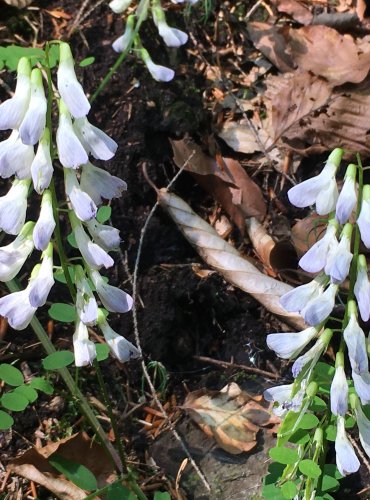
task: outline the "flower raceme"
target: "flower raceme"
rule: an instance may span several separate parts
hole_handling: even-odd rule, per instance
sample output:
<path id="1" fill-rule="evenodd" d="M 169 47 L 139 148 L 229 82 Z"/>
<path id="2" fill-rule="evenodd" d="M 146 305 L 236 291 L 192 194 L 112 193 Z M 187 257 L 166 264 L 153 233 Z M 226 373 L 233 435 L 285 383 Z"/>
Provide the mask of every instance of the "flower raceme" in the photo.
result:
<path id="1" fill-rule="evenodd" d="M 110 312 L 125 313 L 132 308 L 132 299 L 126 292 L 108 284 L 98 271 L 101 267 L 110 268 L 115 262 L 109 252 L 119 249 L 121 241 L 118 229 L 98 221 L 98 206 L 120 196 L 127 187 L 125 182 L 102 168 L 95 167 L 89 160 L 91 156 L 97 160 L 108 161 L 115 155 L 118 146 L 116 142 L 88 120 L 90 104 L 76 75 L 71 50 L 67 43 L 61 42 L 59 46 L 60 57 L 57 73 L 57 86 L 59 94 L 54 91 L 50 81 L 52 76 L 49 68 L 48 83 L 49 100 L 46 94 L 41 70 L 37 68 L 32 69 L 29 59 L 22 57 L 18 62 L 16 90 L 14 96 L 0 105 L 0 130 L 10 130 L 10 135 L 0 143 L 0 176 L 5 179 L 15 176 L 7 193 L 0 197 L 0 229 L 14 238 L 10 243 L 0 247 L 0 281 L 9 281 L 17 276 L 34 249 L 41 252 L 38 262 L 34 264 L 28 284 L 24 289 L 0 298 L 0 314 L 7 318 L 10 326 L 18 330 L 26 328 L 39 307 L 44 305 L 54 284 L 53 263 L 53 249 L 56 245 L 59 255 L 64 255 L 63 237 L 57 224 L 64 211 L 68 212 L 69 219 L 80 255 L 81 265 L 70 266 L 61 258 L 63 272 L 70 276 L 68 268 L 74 272 L 74 279 L 69 284 L 76 308 L 76 330 L 73 336 L 76 366 L 90 365 L 96 355 L 95 344 L 89 340 L 87 326 L 98 325 L 98 301 Z M 123 362 L 138 356 L 136 348 L 125 339 L 111 330 L 105 317 L 99 325 L 113 354 Z M 59 171 L 64 172 L 64 187 L 67 210 L 59 211 L 59 202 L 57 198 L 54 178 Z M 32 200 L 32 188 L 42 199 L 36 222 L 27 221 L 27 208 Z M 55 99 L 58 104 L 59 117 L 54 138 L 48 105 Z M 64 168 L 55 170 L 53 163 L 57 158 Z M 57 186 L 63 184 L 62 178 Z"/>

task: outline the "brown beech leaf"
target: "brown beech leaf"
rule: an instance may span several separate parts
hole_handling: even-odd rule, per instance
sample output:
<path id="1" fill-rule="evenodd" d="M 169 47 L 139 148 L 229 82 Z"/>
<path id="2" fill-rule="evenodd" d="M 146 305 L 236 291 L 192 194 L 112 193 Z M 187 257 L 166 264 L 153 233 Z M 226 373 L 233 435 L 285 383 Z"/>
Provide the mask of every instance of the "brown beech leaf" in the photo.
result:
<path id="1" fill-rule="evenodd" d="M 327 223 L 327 217 L 320 216 L 315 213 L 313 213 L 302 219 L 296 222 L 291 231 L 291 240 L 299 256 L 301 256 L 315 243 L 324 235 L 325 230 Z"/>
<path id="2" fill-rule="evenodd" d="M 295 20 L 303 25 L 307 25 L 311 23 L 313 19 L 313 15 L 309 9 L 297 0 L 272 0 L 272 2 L 276 7 L 279 12 L 285 13 L 291 16 Z"/>
<path id="3" fill-rule="evenodd" d="M 203 152 L 199 145 L 189 139 L 175 141 L 171 141 L 172 146 L 174 153 L 174 162 L 180 169 L 191 156 L 185 169 L 190 172 L 196 178 L 197 182 L 219 202 L 242 232 L 244 231 L 244 218 L 253 216 L 262 219 L 266 213 L 266 205 L 261 191 L 259 187 L 248 175 L 238 161 L 228 158 L 222 158 L 221 165 L 214 159 Z"/>
<path id="4" fill-rule="evenodd" d="M 254 127 L 255 133 L 251 128 L 247 122 L 226 122 L 218 134 L 218 136 L 226 142 L 234 151 L 249 154 L 269 148 L 273 142 L 270 136 L 269 131 L 265 129 L 264 122 L 256 123 L 252 120 Z"/>
<path id="5" fill-rule="evenodd" d="M 255 447 L 257 434 L 261 427 L 277 424 L 281 421 L 276 417 L 270 414 L 268 410 L 258 403 L 262 398 L 252 396 L 242 391 L 236 383 L 231 383 L 219 391 L 212 391 L 205 389 L 201 389 L 188 394 L 182 408 L 186 410 L 192 418 L 208 436 L 213 437 L 221 448 L 232 454 L 237 454 L 249 451 Z"/>

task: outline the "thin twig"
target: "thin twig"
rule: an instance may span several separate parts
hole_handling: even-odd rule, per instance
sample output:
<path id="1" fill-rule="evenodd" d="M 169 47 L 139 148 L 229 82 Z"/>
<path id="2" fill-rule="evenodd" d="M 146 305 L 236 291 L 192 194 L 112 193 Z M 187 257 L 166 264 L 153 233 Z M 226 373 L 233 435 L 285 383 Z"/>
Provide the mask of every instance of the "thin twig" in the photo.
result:
<path id="1" fill-rule="evenodd" d="M 207 480 L 191 455 L 187 446 L 173 425 L 167 413 L 158 397 L 144 360 L 142 360 L 141 364 L 144 376 L 149 386 L 151 394 L 157 406 L 161 412 L 169 427 L 175 439 L 179 442 L 189 461 L 201 480 L 208 491 L 212 490 Z M 138 249 L 135 264 L 133 275 L 133 309 L 132 307 L 135 338 L 138 349 L 142 352 L 140 337 L 138 326 L 137 309 L 136 305 L 138 272 L 144 239 L 147 229 L 159 203 L 157 201 L 152 208 L 141 231 Z M 171 187 L 188 164 L 196 152 L 194 150 L 168 185 L 167 190 Z M 145 170 L 143 174 L 147 176 Z"/>
<path id="2" fill-rule="evenodd" d="M 203 356 L 198 356 L 196 355 L 192 357 L 199 361 L 207 363 L 212 364 L 225 368 L 236 368 L 241 369 L 245 371 L 261 375 L 268 378 L 275 379 L 275 380 L 280 378 L 280 375 L 270 372 L 261 369 L 240 364 L 219 360 Z"/>

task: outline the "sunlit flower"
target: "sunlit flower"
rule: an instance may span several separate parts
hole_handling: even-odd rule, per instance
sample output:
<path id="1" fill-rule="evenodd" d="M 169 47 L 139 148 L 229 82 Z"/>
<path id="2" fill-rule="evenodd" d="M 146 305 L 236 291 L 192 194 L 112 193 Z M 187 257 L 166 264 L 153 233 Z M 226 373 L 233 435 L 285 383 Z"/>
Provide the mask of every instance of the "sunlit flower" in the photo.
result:
<path id="1" fill-rule="evenodd" d="M 370 185 L 366 184 L 363 188 L 363 195 L 361 208 L 359 216 L 356 221 L 359 228 L 362 240 L 366 247 L 370 249 Z"/>
<path id="2" fill-rule="evenodd" d="M 32 233 L 34 226 L 34 222 L 27 222 L 23 227 L 19 234 L 13 242 L 0 248 L 0 281 L 7 282 L 14 278 L 20 270 L 33 249 Z"/>
<path id="3" fill-rule="evenodd" d="M 7 318 L 9 325 L 16 330 L 22 330 L 26 328 L 32 319 L 37 309 L 37 308 L 30 305 L 29 298 L 29 288 L 27 287 L 26 289 L 16 292 L 11 293 L 1 298 L 0 299 L 0 315 Z"/>
<path id="4" fill-rule="evenodd" d="M 321 274 L 315 278 L 315 279 L 308 283 L 297 287 L 285 294 L 280 298 L 280 303 L 285 310 L 289 312 L 299 312 L 306 307 L 307 303 L 314 298 L 319 296 L 323 293 L 324 289 L 324 285 L 327 281 L 327 277 L 323 274 Z"/>
<path id="5" fill-rule="evenodd" d="M 88 159 L 88 156 L 83 146 L 77 137 L 73 128 L 70 114 L 66 106 L 62 100 L 59 101 L 59 125 L 57 130 L 56 137 L 59 159 L 62 165 L 66 168 L 77 168 L 81 165 L 87 163 Z"/>
<path id="6" fill-rule="evenodd" d="M 0 198 L 0 228 L 8 234 L 17 235 L 24 225 L 26 216 L 27 206 L 27 199 L 30 182 L 29 180 L 20 180 L 22 181 L 15 180 L 7 194 L 1 197 Z"/>
<path id="7" fill-rule="evenodd" d="M 124 34 L 119 37 L 113 42 L 112 46 L 115 51 L 119 53 L 120 53 L 126 50 L 129 46 L 133 38 L 135 20 L 135 16 L 134 15 L 130 15 L 127 19 Z"/>
<path id="8" fill-rule="evenodd" d="M 312 246 L 302 257 L 299 262 L 300 267 L 306 271 L 312 273 L 320 272 L 325 268 L 329 254 L 332 251 L 338 246 L 338 241 L 336 235 L 338 227 L 337 222 L 333 219 L 329 221 L 329 223 L 325 235 Z"/>
<path id="9" fill-rule="evenodd" d="M 29 104 L 30 96 L 30 90 L 31 86 L 30 82 L 31 66 L 28 58 L 22 57 L 19 61 L 17 71 L 17 80 L 16 89 L 13 97 L 3 102 L 0 106 L 0 130 L 13 129 L 18 129 L 26 113 Z"/>
<path id="10" fill-rule="evenodd" d="M 61 42 L 59 46 L 60 48 L 60 57 L 57 75 L 57 84 L 59 92 L 69 111 L 74 118 L 80 118 L 87 115 L 91 107 L 81 85 L 77 80 L 74 68 L 74 62 L 70 47 L 67 43 Z"/>
<path id="11" fill-rule="evenodd" d="M 94 285 L 97 293 L 102 303 L 107 310 L 111 312 L 125 313 L 131 310 L 133 304 L 133 300 L 131 296 L 122 290 L 116 287 L 112 286 L 105 282 L 99 272 L 92 270 L 90 275 Z"/>
<path id="12" fill-rule="evenodd" d="M 28 287 L 29 293 L 29 299 L 30 305 L 36 308 L 44 305 L 50 292 L 50 291 L 54 284 L 53 269 L 53 248 L 51 243 L 50 243 L 42 256 L 42 260 L 41 264 L 36 265 L 32 273 Z"/>
<path id="13" fill-rule="evenodd" d="M 301 310 L 301 315 L 303 316 L 306 323 L 313 326 L 317 325 L 326 319 L 330 314 L 334 307 L 335 303 L 335 299 L 338 289 L 338 285 L 334 284 L 330 284 L 326 290 L 320 295 L 309 301 L 305 308 Z"/>
<path id="14" fill-rule="evenodd" d="M 356 306 L 354 301 L 350 301 L 348 304 L 349 320 L 347 325 L 343 332 L 343 336 L 347 346 L 349 359 L 351 364 L 352 370 L 359 374 L 368 371 L 368 359 L 365 335 L 363 331 L 360 327 L 357 320 L 357 313 Z"/>
<path id="15" fill-rule="evenodd" d="M 370 404 L 370 375 L 369 370 L 358 373 L 352 369 L 352 377 L 355 389 L 357 394 L 361 400 L 362 404 Z"/>
<path id="16" fill-rule="evenodd" d="M 339 195 L 336 207 L 336 217 L 340 224 L 343 224 L 347 222 L 352 212 L 356 205 L 357 201 L 357 197 L 355 185 L 357 166 L 351 163 L 347 168 L 345 179 L 342 189 Z"/>
<path id="17" fill-rule="evenodd" d="M 31 78 L 31 90 L 29 106 L 20 126 L 19 132 L 23 143 L 29 145 L 33 145 L 37 143 L 42 135 L 45 128 L 46 120 L 47 102 L 44 91 L 42 79 L 42 74 L 39 68 L 32 69 Z"/>
<path id="18" fill-rule="evenodd" d="M 366 259 L 364 255 L 360 255 L 358 259 L 357 270 L 357 279 L 354 288 L 354 293 L 356 297 L 360 314 L 363 321 L 368 321 L 370 317 L 370 284 L 368 276 L 367 266 Z"/>
<path id="19" fill-rule="evenodd" d="M 338 190 L 335 175 L 341 161 L 343 150 L 337 147 L 330 155 L 322 172 L 317 176 L 307 180 L 295 186 L 288 191 L 288 196 L 290 201 L 293 205 L 301 208 L 316 204 L 316 212 L 320 215 L 324 215 L 328 214 L 335 209 L 336 204 L 338 197 Z"/>
<path id="20" fill-rule="evenodd" d="M 187 34 L 178 29 L 169 27 L 166 21 L 164 12 L 161 6 L 160 2 L 152 2 L 156 4 L 152 7 L 153 20 L 158 29 L 159 34 L 163 39 L 165 43 L 168 47 L 179 47 L 187 42 L 188 38 Z"/>
<path id="21" fill-rule="evenodd" d="M 338 416 L 337 423 L 337 432 L 335 442 L 336 462 L 338 469 L 342 476 L 345 476 L 352 473 L 356 472 L 360 467 L 360 463 L 350 442 L 347 437 L 345 430 L 345 420 L 343 416 Z"/>
<path id="22" fill-rule="evenodd" d="M 87 326 L 81 321 L 77 319 L 75 332 L 73 336 L 73 342 L 75 358 L 75 365 L 78 367 L 85 366 L 90 364 L 91 365 L 96 357 L 96 351 L 95 344 L 89 340 Z"/>
<path id="23" fill-rule="evenodd" d="M 52 196 L 50 190 L 45 190 L 42 197 L 41 208 L 40 213 L 33 232 L 33 239 L 36 249 L 43 251 L 47 248 L 56 225 L 56 223 L 54 219 L 52 203 Z"/>
<path id="24" fill-rule="evenodd" d="M 335 415 L 345 416 L 348 408 L 348 385 L 347 380 L 344 369 L 344 365 L 343 354 L 338 352 L 336 356 L 336 365 L 335 374 L 331 385 L 330 392 L 330 396 L 331 412 Z"/>
<path id="25" fill-rule="evenodd" d="M 117 250 L 119 248 L 121 241 L 119 233 L 119 230 L 109 225 L 99 223 L 95 218 L 91 220 L 86 222 L 86 225 L 90 234 L 95 242 L 107 251 Z"/>
<path id="26" fill-rule="evenodd" d="M 326 349 L 332 336 L 332 331 L 329 329 L 325 329 L 314 345 L 304 354 L 298 358 L 297 358 L 292 367 L 293 378 L 296 378 L 300 373 L 305 366 L 309 364 L 309 369 L 312 369 L 316 364 L 319 358 Z"/>
<path id="27" fill-rule="evenodd" d="M 338 284 L 343 282 L 348 275 L 353 255 L 350 250 L 352 230 L 352 224 L 347 223 L 343 229 L 340 241 L 338 245 L 333 247 L 329 250 L 329 254 L 325 268 L 325 273 L 330 276 L 332 282 Z"/>
<path id="28" fill-rule="evenodd" d="M 53 168 L 50 152 L 50 131 L 46 128 L 42 137 L 39 142 L 36 154 L 30 168 L 34 187 L 35 191 L 39 194 L 42 194 L 45 189 L 49 187 L 52 177 L 54 169 Z"/>
<path id="29" fill-rule="evenodd" d="M 98 128 L 94 126 L 85 117 L 74 120 L 73 127 L 75 132 L 82 145 L 83 145 L 87 153 L 91 153 L 96 159 L 107 160 L 111 159 L 114 155 L 118 147 L 117 143 L 104 132 Z"/>
<path id="30" fill-rule="evenodd" d="M 83 165 L 80 181 L 80 186 L 82 190 L 88 193 L 95 203 L 96 205 L 100 205 L 104 199 L 110 200 L 121 196 L 123 191 L 127 189 L 127 185 L 124 181 L 117 177 L 100 168 L 96 167 L 90 163 Z"/>
<path id="31" fill-rule="evenodd" d="M 8 138 L 0 143 L 0 176 L 4 178 L 8 178 L 15 174 L 20 179 L 31 178 L 31 173 L 30 168 L 35 156 L 33 146 L 23 144 L 17 130 L 14 130 Z"/>
<path id="32" fill-rule="evenodd" d="M 98 308 L 97 303 L 94 296 L 84 272 L 81 266 L 75 266 L 75 275 L 77 292 L 76 301 L 76 305 L 77 313 L 80 319 L 84 324 L 91 325 L 96 323 L 98 315 Z"/>
<path id="33" fill-rule="evenodd" d="M 158 65 L 153 62 L 147 50 L 141 47 L 140 54 L 142 59 L 154 80 L 161 82 L 168 82 L 173 79 L 175 74 L 173 70 L 164 66 Z"/>
<path id="34" fill-rule="evenodd" d="M 370 458 L 370 422 L 364 413 L 361 407 L 360 403 L 353 393 L 351 396 L 351 405 L 354 406 L 355 415 L 358 428 L 360 441 L 365 452 Z M 355 405 L 352 404 L 355 399 Z"/>
<path id="35" fill-rule="evenodd" d="M 109 4 L 109 6 L 112 10 L 114 12 L 117 14 L 120 14 L 124 12 L 129 7 L 132 2 L 132 0 L 112 0 Z"/>
<path id="36" fill-rule="evenodd" d="M 93 269 L 99 269 L 104 266 L 106 268 L 113 267 L 114 261 L 107 252 L 98 245 L 92 242 L 91 240 L 85 232 L 81 224 L 72 212 L 70 215 L 71 217 L 73 230 L 77 245 L 82 256 L 89 266 Z"/>
<path id="37" fill-rule="evenodd" d="M 296 413 L 300 411 L 302 406 L 303 399 L 305 395 L 306 385 L 306 380 L 303 380 L 299 389 L 293 396 L 294 384 L 289 384 L 272 387 L 264 391 L 264 399 L 269 402 L 278 403 L 278 406 L 274 406 L 273 410 L 272 410 L 274 414 L 282 418 L 285 416 L 288 411 L 292 411 Z"/>
<path id="38" fill-rule="evenodd" d="M 85 221 L 92 219 L 97 214 L 97 208 L 94 202 L 88 194 L 82 190 L 79 184 L 75 171 L 68 169 L 64 169 L 65 183 L 65 190 L 70 202 L 73 209 L 76 215 L 80 220 Z"/>
<path id="39" fill-rule="evenodd" d="M 130 342 L 122 336 L 118 334 L 110 327 L 101 311 L 99 310 L 98 324 L 111 351 L 114 356 L 122 363 L 129 361 L 129 360 L 139 358 L 141 355 L 140 351 Z"/>
<path id="40" fill-rule="evenodd" d="M 314 327 L 311 327 L 299 332 L 271 334 L 267 336 L 267 344 L 270 349 L 274 350 L 279 357 L 285 359 L 294 359 L 310 341 L 316 337 L 318 333 Z"/>

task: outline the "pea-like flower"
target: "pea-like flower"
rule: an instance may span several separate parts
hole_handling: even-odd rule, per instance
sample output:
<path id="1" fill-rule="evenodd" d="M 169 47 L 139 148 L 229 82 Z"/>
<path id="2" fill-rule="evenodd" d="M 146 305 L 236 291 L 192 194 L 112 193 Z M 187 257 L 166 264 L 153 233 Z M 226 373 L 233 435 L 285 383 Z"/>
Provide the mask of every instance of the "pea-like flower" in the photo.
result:
<path id="1" fill-rule="evenodd" d="M 168 26 L 163 9 L 162 9 L 160 1 L 156 0 L 153 0 L 153 6 L 152 10 L 153 16 L 153 20 L 158 29 L 159 34 L 163 39 L 165 43 L 168 47 L 179 47 L 187 42 L 188 38 L 188 35 L 180 30 Z"/>
<path id="2" fill-rule="evenodd" d="M 134 31 L 135 17 L 134 15 L 130 15 L 127 19 L 124 33 L 113 42 L 112 47 L 114 51 L 120 53 L 126 50 L 129 46 L 133 38 Z"/>
<path id="3" fill-rule="evenodd" d="M 86 222 L 87 228 L 95 243 L 101 246 L 104 250 L 109 251 L 120 249 L 119 248 L 121 241 L 119 230 L 109 225 L 99 223 L 96 219 L 92 219 Z"/>
<path id="4" fill-rule="evenodd" d="M 315 338 L 318 334 L 317 330 L 313 327 L 311 327 L 299 332 L 287 333 L 278 333 L 267 335 L 267 344 L 270 349 L 274 350 L 279 357 L 285 359 L 293 359 L 306 347 L 309 342 Z"/>
<path id="5" fill-rule="evenodd" d="M 16 89 L 13 97 L 3 102 L 0 106 L 0 130 L 13 129 L 19 129 L 28 107 L 30 98 L 30 93 L 31 85 L 30 81 L 31 69 L 29 58 L 21 57 L 18 63 L 17 72 L 17 80 Z"/>
<path id="6" fill-rule="evenodd" d="M 278 403 L 278 406 L 275 406 L 272 411 L 276 415 L 280 417 L 284 417 L 288 411 L 292 411 L 296 413 L 300 411 L 302 406 L 303 399 L 305 395 L 306 385 L 306 380 L 303 380 L 299 389 L 293 394 L 294 388 L 295 390 L 294 384 L 288 384 L 272 387 L 264 391 L 264 399 L 269 402 Z"/>
<path id="7" fill-rule="evenodd" d="M 50 291 L 54 284 L 53 269 L 53 248 L 51 242 L 42 255 L 42 263 L 36 265 L 32 273 L 28 287 L 29 291 L 29 299 L 30 305 L 36 308 L 43 306 L 45 304 Z"/>
<path id="8" fill-rule="evenodd" d="M 154 80 L 161 82 L 168 82 L 173 79 L 175 74 L 173 70 L 167 67 L 160 65 L 155 64 L 151 58 L 147 50 L 141 47 L 140 51 L 140 55 L 143 61 Z"/>
<path id="9" fill-rule="evenodd" d="M 364 322 L 368 321 L 370 317 L 370 284 L 368 276 L 367 266 L 366 259 L 364 255 L 360 255 L 358 259 L 357 268 L 357 277 L 356 282 L 354 288 L 354 293 L 357 300 L 358 307 L 361 317 Z"/>
<path id="10" fill-rule="evenodd" d="M 32 238 L 32 234 L 35 223 L 29 221 L 24 225 L 19 234 L 14 241 L 7 245 L 0 248 L 0 281 L 7 282 L 14 278 L 18 273 L 33 250 L 34 246 Z"/>
<path id="11" fill-rule="evenodd" d="M 141 354 L 140 351 L 133 344 L 127 340 L 122 336 L 118 334 L 111 328 L 106 320 L 104 315 L 100 309 L 99 311 L 98 320 L 98 324 L 111 351 L 114 356 L 122 363 L 124 363 L 132 359 L 140 358 Z"/>
<path id="12" fill-rule="evenodd" d="M 325 273 L 330 276 L 332 283 L 338 284 L 343 282 L 348 275 L 353 255 L 350 250 L 352 230 L 352 224 L 347 223 L 343 229 L 339 244 L 333 247 L 329 252 L 329 254 L 325 268 Z"/>
<path id="13" fill-rule="evenodd" d="M 328 280 L 325 274 L 321 274 L 309 283 L 299 286 L 295 288 L 283 295 L 280 299 L 280 303 L 285 310 L 289 312 L 300 312 L 306 307 L 308 302 L 313 299 L 321 295 L 324 290 L 324 286 Z"/>
<path id="14" fill-rule="evenodd" d="M 82 221 L 87 221 L 95 217 L 97 212 L 97 208 L 94 202 L 88 194 L 82 190 L 79 184 L 75 171 L 64 168 L 65 184 L 65 190 L 70 202 L 74 212 L 78 218 Z"/>
<path id="15" fill-rule="evenodd" d="M 343 224 L 347 222 L 352 212 L 356 205 L 357 201 L 356 186 L 355 188 L 356 172 L 357 168 L 355 164 L 350 164 L 347 168 L 345 179 L 342 189 L 339 195 L 336 207 L 336 217 L 339 223 Z"/>
<path id="16" fill-rule="evenodd" d="M 59 100 L 59 125 L 57 131 L 56 137 L 59 159 L 62 165 L 66 168 L 73 168 L 75 169 L 88 162 L 88 156 L 83 146 L 79 140 L 73 128 L 70 114 L 63 100 Z"/>
<path id="17" fill-rule="evenodd" d="M 20 179 L 26 179 L 31 177 L 31 173 L 30 169 L 35 156 L 33 146 L 23 144 L 17 130 L 14 130 L 8 138 L 0 143 L 0 176 L 4 178 L 8 178 L 15 174 Z"/>
<path id="18" fill-rule="evenodd" d="M 351 405 L 354 409 L 357 424 L 359 431 L 359 436 L 362 446 L 368 457 L 370 457 L 370 422 L 364 413 L 359 402 L 357 397 L 352 393 L 350 397 L 351 401 Z"/>
<path id="19" fill-rule="evenodd" d="M 47 102 L 44 91 L 42 79 L 42 74 L 40 69 L 36 68 L 32 70 L 31 77 L 31 90 L 29 106 L 20 126 L 19 133 L 23 143 L 29 145 L 33 145 L 37 143 L 41 137 L 44 131 L 46 122 Z"/>
<path id="20" fill-rule="evenodd" d="M 301 268 L 310 273 L 316 273 L 322 271 L 325 267 L 327 263 L 329 255 L 338 245 L 338 241 L 336 235 L 338 227 L 338 222 L 334 219 L 330 219 L 325 235 L 312 246 L 302 257 L 299 262 Z"/>
<path id="21" fill-rule="evenodd" d="M 352 473 L 356 472 L 360 467 L 360 463 L 350 442 L 346 434 L 345 429 L 345 420 L 343 416 L 338 416 L 337 423 L 337 433 L 335 441 L 336 462 L 338 469 L 342 476 L 345 476 Z"/>
<path id="22" fill-rule="evenodd" d="M 368 359 L 365 335 L 358 323 L 357 318 L 357 311 L 355 301 L 350 301 L 348 305 L 349 319 L 348 323 L 343 332 L 343 336 L 347 346 L 349 359 L 351 364 L 352 370 L 359 374 L 368 371 Z"/>
<path id="23" fill-rule="evenodd" d="M 370 374 L 368 370 L 358 373 L 354 370 L 352 370 L 352 377 L 355 389 L 356 392 L 360 399 L 362 404 L 370 404 Z"/>
<path id="24" fill-rule="evenodd" d="M 362 240 L 366 247 L 370 249 L 370 185 L 368 184 L 363 186 L 363 195 L 361 208 L 359 216 L 356 221 L 359 228 Z"/>
<path id="25" fill-rule="evenodd" d="M 76 324 L 75 332 L 73 335 L 73 342 L 75 358 L 75 365 L 78 367 L 86 366 L 87 365 L 91 365 L 96 357 L 96 351 L 95 344 L 91 341 L 89 339 L 87 326 L 81 321 L 77 319 Z"/>
<path id="26" fill-rule="evenodd" d="M 116 287 L 110 285 L 106 283 L 98 271 L 92 270 L 90 274 L 97 293 L 102 303 L 107 310 L 111 312 L 125 313 L 131 310 L 133 303 L 132 297 L 128 294 L 122 290 Z"/>
<path id="27" fill-rule="evenodd" d="M 8 234 L 17 235 L 25 224 L 26 213 L 27 209 L 27 197 L 30 184 L 30 180 L 15 180 L 7 194 L 1 197 L 0 198 L 0 228 Z"/>
<path id="28" fill-rule="evenodd" d="M 96 167 L 90 163 L 83 165 L 80 181 L 80 186 L 83 191 L 87 192 L 98 207 L 103 203 L 104 199 L 109 200 L 120 197 L 123 191 L 127 189 L 127 184 L 121 179 L 100 168 Z"/>
<path id="29" fill-rule="evenodd" d="M 335 175 L 340 164 L 343 153 L 343 149 L 336 148 L 330 155 L 324 168 L 320 174 L 301 183 L 295 186 L 288 191 L 288 196 L 290 201 L 293 205 L 301 208 L 316 204 L 316 212 L 320 215 L 324 215 L 328 214 L 335 209 L 338 197 L 338 190 Z"/>
<path id="30" fill-rule="evenodd" d="M 75 266 L 75 276 L 77 292 L 76 301 L 76 305 L 77 313 L 80 319 L 84 324 L 88 325 L 92 325 L 96 323 L 98 315 L 98 308 L 97 303 L 94 296 L 84 272 L 81 266 Z"/>
<path id="31" fill-rule="evenodd" d="M 301 314 L 308 325 L 314 326 L 319 324 L 325 320 L 329 316 L 335 305 L 335 298 L 338 291 L 338 285 L 334 284 L 330 284 L 324 292 L 320 295 L 309 301 L 305 308 L 301 310 Z"/>
<path id="32" fill-rule="evenodd" d="M 38 194 L 42 194 L 45 189 L 49 187 L 53 174 L 54 169 L 53 168 L 50 151 L 50 132 L 46 127 L 43 135 L 40 140 L 38 145 L 36 154 L 30 168 L 33 184 L 35 190 Z"/>
<path id="33" fill-rule="evenodd" d="M 330 398 L 331 412 L 335 415 L 343 416 L 347 413 L 348 407 L 348 385 L 347 380 L 344 369 L 344 360 L 343 353 L 338 352 L 336 356 L 336 364 L 335 375 L 334 375 L 330 390 Z"/>
<path id="34" fill-rule="evenodd" d="M 114 13 L 119 14 L 123 13 L 129 7 L 132 2 L 132 0 L 112 0 L 109 4 L 109 6 L 112 10 Z"/>
<path id="35" fill-rule="evenodd" d="M 326 350 L 332 336 L 332 331 L 329 329 L 325 329 L 314 345 L 304 354 L 298 358 L 297 358 L 292 367 L 293 378 L 297 378 L 297 377 L 305 366 L 309 365 L 309 369 L 312 369 L 316 364 L 319 358 L 325 350 Z"/>
<path id="36" fill-rule="evenodd" d="M 42 197 L 40 213 L 33 232 L 33 239 L 36 249 L 43 251 L 47 248 L 55 228 L 56 224 L 53 213 L 52 198 L 51 192 L 49 190 L 45 190 Z"/>
<path id="37" fill-rule="evenodd" d="M 31 306 L 29 299 L 29 286 L 26 289 L 16 292 L 11 293 L 1 298 L 0 299 L 0 315 L 6 318 L 11 327 L 16 330 L 23 330 L 28 326 L 38 308 Z"/>
<path id="38" fill-rule="evenodd" d="M 79 118 L 74 121 L 73 126 L 76 135 L 88 154 L 91 153 L 96 159 L 107 160 L 111 159 L 115 154 L 118 146 L 116 142 L 112 139 L 104 132 L 97 127 L 91 124 L 86 117 Z"/>

